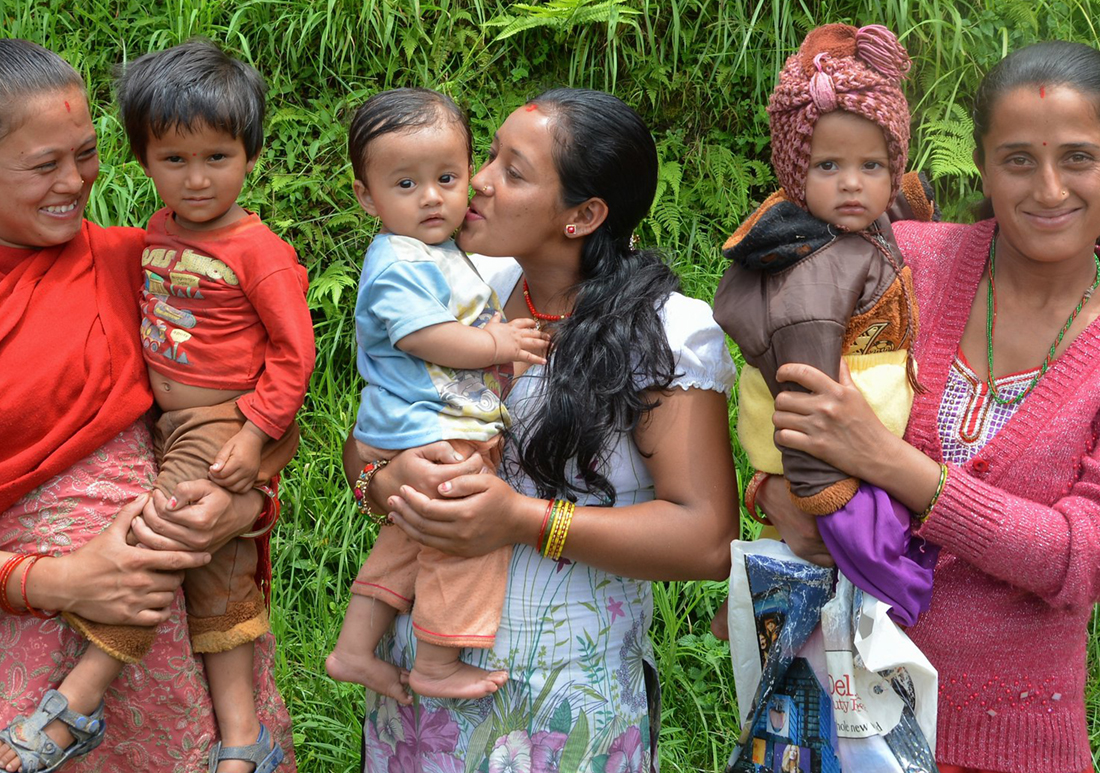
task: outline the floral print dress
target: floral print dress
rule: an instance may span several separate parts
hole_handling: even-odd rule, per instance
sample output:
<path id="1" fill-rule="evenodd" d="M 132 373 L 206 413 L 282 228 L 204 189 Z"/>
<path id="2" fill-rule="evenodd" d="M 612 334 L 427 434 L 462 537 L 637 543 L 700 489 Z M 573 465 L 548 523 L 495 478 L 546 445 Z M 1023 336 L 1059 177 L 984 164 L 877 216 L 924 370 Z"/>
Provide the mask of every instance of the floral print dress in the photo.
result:
<path id="1" fill-rule="evenodd" d="M 194 773 L 206 770 L 209 748 L 218 737 L 202 662 L 193 654 L 188 636 L 182 591 L 179 591 L 168 620 L 160 624 L 152 649 L 140 663 L 127 665 L 106 694 L 106 739 L 92 754 L 64 766 L 65 773 L 133 773 L 138 770 L 165 773 Z M 81 547 L 107 527 L 124 504 L 149 490 L 156 474 L 148 427 L 141 419 L 86 458 L 29 493 L 0 515 L 0 550 L 61 555 Z M 71 670 L 88 645 L 86 641 L 58 617 L 44 620 L 27 615 L 13 616 L 0 612 L 0 728 L 8 725 L 15 716 L 32 714 L 47 688 L 54 687 Z M 255 672 L 255 700 L 261 718 L 288 755 L 279 773 L 296 771 L 290 718 L 273 680 L 274 638 L 269 632 L 256 641 Z"/>
<path id="2" fill-rule="evenodd" d="M 484 668 L 509 670 L 510 679 L 496 694 L 474 701 L 418 697 L 409 708 L 368 690 L 364 728 L 364 773 L 623 773 L 656 771 L 660 705 L 649 632 L 653 610 L 651 583 L 617 576 L 567 559 L 552 562 L 524 544 L 513 550 L 501 623 L 493 649 L 463 649 L 462 659 Z M 712 320 L 708 304 L 673 293 L 661 313 L 677 364 L 675 386 L 728 392 L 736 376 L 723 333 Z M 616 507 L 654 499 L 653 482 L 629 434 L 621 434 L 610 458 L 609 477 L 617 492 Z M 542 366 L 532 366 L 517 380 L 506 402 L 516 422 L 539 410 Z M 384 658 L 409 669 L 416 651 L 410 617 L 402 616 L 379 650 Z M 477 268 L 503 299 L 510 294 L 520 273 L 515 263 L 498 259 Z M 506 449 L 501 473 L 520 492 L 534 496 L 533 485 L 515 469 Z M 577 505 L 600 504 L 596 497 L 581 498 Z"/>

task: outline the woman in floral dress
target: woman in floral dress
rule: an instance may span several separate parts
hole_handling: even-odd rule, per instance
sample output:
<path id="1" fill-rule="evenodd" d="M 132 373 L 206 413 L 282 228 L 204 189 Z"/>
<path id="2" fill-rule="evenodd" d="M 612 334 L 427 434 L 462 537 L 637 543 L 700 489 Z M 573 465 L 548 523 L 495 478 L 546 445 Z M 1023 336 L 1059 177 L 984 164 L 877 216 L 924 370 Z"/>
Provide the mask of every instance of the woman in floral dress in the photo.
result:
<path id="1" fill-rule="evenodd" d="M 729 574 L 729 541 L 737 534 L 736 489 L 725 403 L 735 374 L 722 331 L 712 322 L 709 305 L 678 294 L 676 278 L 654 253 L 634 249 L 630 237 L 653 201 L 658 160 L 652 137 L 636 113 L 610 94 L 557 88 L 511 113 L 494 137 L 488 160 L 471 181 L 475 192 L 458 243 L 468 252 L 513 258 L 476 258 L 477 268 L 505 302 L 506 317 L 533 317 L 554 336 L 548 365 L 515 368 L 517 377 L 506 401 L 513 420 L 499 477 L 480 474 L 478 458 L 455 462 L 445 443 L 410 450 L 373 477 L 369 494 L 391 512 L 396 525 L 424 544 L 462 555 L 482 554 L 515 543 L 500 628 L 492 649 L 462 651 L 464 658 L 484 669 L 509 671 L 510 679 L 497 693 L 477 701 L 419 699 L 409 708 L 388 697 L 368 693 L 364 735 L 364 771 L 656 771 L 660 703 L 648 633 L 652 620 L 651 580 L 722 578 Z M 576 510 L 557 561 L 539 553 L 550 500 L 575 500 Z M 406 616 L 381 651 L 400 668 L 411 664 L 416 643 Z"/>

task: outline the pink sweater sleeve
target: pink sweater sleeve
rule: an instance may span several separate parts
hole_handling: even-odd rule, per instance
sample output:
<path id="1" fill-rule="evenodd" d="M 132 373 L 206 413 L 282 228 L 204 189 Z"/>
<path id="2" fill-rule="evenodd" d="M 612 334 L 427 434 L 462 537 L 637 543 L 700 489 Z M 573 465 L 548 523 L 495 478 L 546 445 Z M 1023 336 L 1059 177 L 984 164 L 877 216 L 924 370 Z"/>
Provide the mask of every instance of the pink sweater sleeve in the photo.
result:
<path id="1" fill-rule="evenodd" d="M 922 537 L 945 548 L 991 576 L 1039 596 L 1052 606 L 1068 608 L 1077 605 L 1094 603 L 1100 596 L 1100 447 L 1095 449 L 1081 461 L 1080 475 L 1066 494 L 1048 506 L 1013 495 L 971 476 L 958 466 L 951 465 L 947 483 L 930 517 L 917 533 Z"/>

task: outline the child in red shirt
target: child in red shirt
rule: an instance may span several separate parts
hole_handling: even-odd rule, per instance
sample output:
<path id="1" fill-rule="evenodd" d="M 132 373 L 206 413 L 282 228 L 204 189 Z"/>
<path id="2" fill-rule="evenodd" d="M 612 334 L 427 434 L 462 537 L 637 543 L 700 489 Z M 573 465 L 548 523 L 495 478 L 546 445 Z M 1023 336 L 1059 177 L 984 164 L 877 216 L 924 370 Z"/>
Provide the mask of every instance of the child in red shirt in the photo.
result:
<path id="1" fill-rule="evenodd" d="M 156 402 L 163 412 L 153 431 L 160 471 L 155 486 L 174 504 L 174 488 L 183 481 L 206 477 L 237 494 L 264 485 L 293 452 L 299 438 L 293 418 L 304 399 L 315 358 L 312 324 L 305 296 L 307 279 L 293 249 L 236 202 L 262 146 L 266 88 L 259 74 L 206 41 L 193 40 L 165 51 L 146 55 L 129 64 L 117 85 L 120 108 L 132 149 L 167 206 L 150 218 L 142 260 L 145 281 L 141 299 L 143 348 Z M 269 630 L 266 605 L 255 579 L 258 558 L 255 541 L 242 535 L 213 553 L 210 564 L 187 572 L 184 585 L 193 650 L 203 655 L 220 737 L 210 752 L 209 771 L 273 772 L 284 753 L 259 720 L 253 698 L 253 642 Z M 61 762 L 92 750 L 103 738 L 102 697 L 125 663 L 139 661 L 151 645 L 154 629 L 103 625 L 67 614 L 65 618 L 94 644 L 47 699 L 76 713 L 87 733 L 54 721 L 35 733 L 36 719 L 18 720 L 10 727 L 14 740 L 47 735 L 63 750 Z M 0 743 L 0 765 L 14 758 L 14 752 Z"/>

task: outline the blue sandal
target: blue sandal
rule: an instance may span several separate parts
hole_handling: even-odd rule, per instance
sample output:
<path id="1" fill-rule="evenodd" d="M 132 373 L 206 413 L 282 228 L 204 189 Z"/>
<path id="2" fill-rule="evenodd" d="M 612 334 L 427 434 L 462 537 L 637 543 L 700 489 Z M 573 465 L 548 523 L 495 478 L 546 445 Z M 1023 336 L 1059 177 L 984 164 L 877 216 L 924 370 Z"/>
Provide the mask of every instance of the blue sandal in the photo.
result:
<path id="1" fill-rule="evenodd" d="M 68 699 L 56 690 L 50 689 L 45 694 L 37 709 L 30 717 L 17 716 L 7 728 L 0 730 L 0 739 L 15 751 L 21 763 L 22 773 L 52 773 L 59 770 L 68 762 L 92 751 L 100 745 L 105 735 L 104 706 L 102 702 L 91 715 L 85 716 L 69 709 Z M 55 720 L 60 720 L 74 737 L 74 742 L 63 749 L 43 732 L 44 728 Z"/>
<path id="2" fill-rule="evenodd" d="M 247 746 L 223 747 L 220 741 L 214 744 L 210 752 L 208 769 L 209 773 L 216 773 L 218 765 L 222 760 L 240 760 L 251 762 L 255 765 L 254 773 L 273 773 L 284 758 L 284 752 L 271 736 L 266 727 L 261 723 L 259 736 L 256 742 Z"/>

